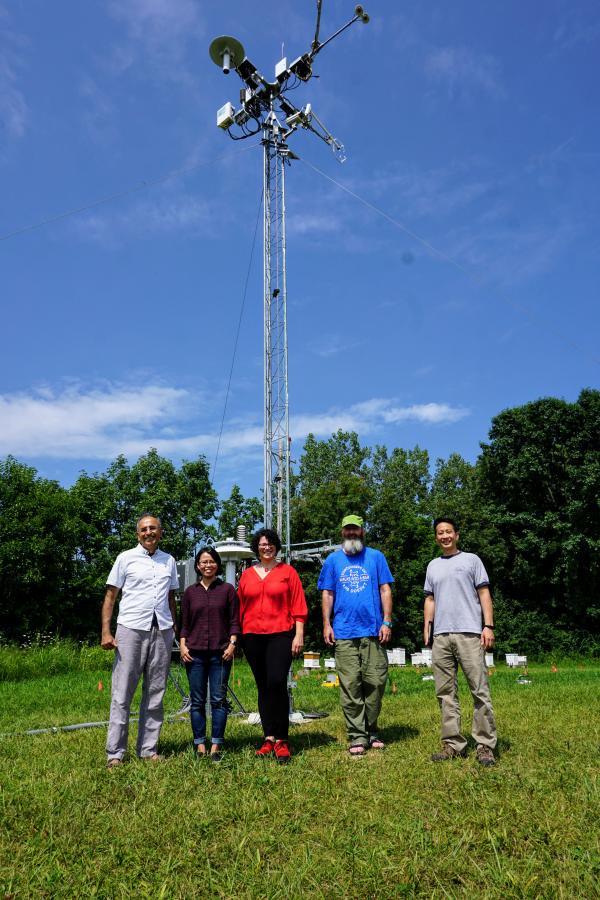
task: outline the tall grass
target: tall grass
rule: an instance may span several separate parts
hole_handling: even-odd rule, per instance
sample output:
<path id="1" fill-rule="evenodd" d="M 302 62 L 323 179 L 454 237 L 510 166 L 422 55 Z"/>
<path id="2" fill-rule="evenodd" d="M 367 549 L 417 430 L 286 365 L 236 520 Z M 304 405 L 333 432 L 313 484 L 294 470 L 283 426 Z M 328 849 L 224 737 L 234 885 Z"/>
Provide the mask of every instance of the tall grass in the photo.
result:
<path id="1" fill-rule="evenodd" d="M 112 655 L 103 650 L 99 645 L 92 645 L 45 635 L 38 634 L 24 639 L 20 645 L 12 644 L 0 644 L 0 682 L 19 681 L 68 673 L 101 670 L 110 670 L 112 666 Z"/>

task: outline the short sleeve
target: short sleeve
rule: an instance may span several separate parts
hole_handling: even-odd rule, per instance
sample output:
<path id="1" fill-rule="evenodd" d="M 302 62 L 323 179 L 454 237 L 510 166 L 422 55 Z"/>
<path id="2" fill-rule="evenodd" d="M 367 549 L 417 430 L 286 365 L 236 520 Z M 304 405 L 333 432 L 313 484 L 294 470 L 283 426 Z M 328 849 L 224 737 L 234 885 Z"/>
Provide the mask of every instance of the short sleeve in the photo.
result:
<path id="1" fill-rule="evenodd" d="M 386 584 L 394 584 L 394 578 L 389 567 L 385 555 L 382 553 L 378 553 L 378 578 L 379 586 Z"/>
<path id="2" fill-rule="evenodd" d="M 175 559 L 171 556 L 171 565 L 172 569 L 171 574 L 170 590 L 178 590 L 180 586 L 179 582 L 179 578 Z"/>
<path id="3" fill-rule="evenodd" d="M 476 555 L 474 562 L 474 584 L 477 589 L 484 586 L 489 586 L 490 582 L 487 572 L 480 558 Z"/>
<path id="4" fill-rule="evenodd" d="M 123 587 L 125 580 L 125 567 L 123 558 L 123 554 L 119 554 L 108 576 L 106 584 L 120 589 Z"/>
<path id="5" fill-rule="evenodd" d="M 426 571 L 424 587 L 424 592 L 425 596 L 434 596 L 434 592 L 433 581 L 431 575 L 431 568 L 429 564 Z"/>
<path id="6" fill-rule="evenodd" d="M 323 564 L 319 577 L 317 585 L 318 590 L 322 590 L 335 591 L 335 580 L 333 568 L 330 557 L 328 557 Z"/>

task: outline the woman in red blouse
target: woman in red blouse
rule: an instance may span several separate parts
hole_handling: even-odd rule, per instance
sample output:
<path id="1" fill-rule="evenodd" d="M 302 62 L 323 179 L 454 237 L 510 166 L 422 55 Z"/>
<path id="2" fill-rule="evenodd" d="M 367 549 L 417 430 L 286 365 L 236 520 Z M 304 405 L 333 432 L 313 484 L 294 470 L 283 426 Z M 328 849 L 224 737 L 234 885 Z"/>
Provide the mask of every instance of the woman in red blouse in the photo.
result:
<path id="1" fill-rule="evenodd" d="M 280 763 L 287 763 L 290 758 L 288 743 L 289 713 L 287 677 L 293 655 L 298 655 L 304 646 L 304 627 L 308 613 L 306 601 L 300 578 L 294 568 L 277 560 L 277 555 L 281 548 L 280 536 L 272 529 L 261 529 L 252 537 L 251 546 L 259 562 L 243 572 L 238 587 L 243 648 L 255 679 L 258 691 L 258 707 L 264 734 L 264 742 L 256 754 L 260 757 L 275 756 Z"/>

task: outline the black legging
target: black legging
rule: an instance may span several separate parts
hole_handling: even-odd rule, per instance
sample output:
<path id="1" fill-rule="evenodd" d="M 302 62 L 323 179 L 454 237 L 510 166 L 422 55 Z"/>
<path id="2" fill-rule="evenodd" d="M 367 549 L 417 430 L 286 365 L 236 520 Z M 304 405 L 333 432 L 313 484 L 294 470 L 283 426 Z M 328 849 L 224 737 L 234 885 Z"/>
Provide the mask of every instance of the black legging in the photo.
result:
<path id="1" fill-rule="evenodd" d="M 292 658 L 291 650 L 294 630 L 268 634 L 244 634 L 242 640 L 245 654 L 255 679 L 258 691 L 258 708 L 265 737 L 273 735 L 276 740 L 287 740 L 289 727 L 289 706 L 287 684 L 287 677 Z"/>

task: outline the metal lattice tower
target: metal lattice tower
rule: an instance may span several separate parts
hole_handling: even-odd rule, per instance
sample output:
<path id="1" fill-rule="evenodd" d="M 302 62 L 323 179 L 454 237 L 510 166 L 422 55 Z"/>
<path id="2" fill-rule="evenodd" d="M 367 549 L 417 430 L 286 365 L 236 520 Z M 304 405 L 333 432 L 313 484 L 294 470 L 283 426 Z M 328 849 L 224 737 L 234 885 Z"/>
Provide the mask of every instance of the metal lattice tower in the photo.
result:
<path id="1" fill-rule="evenodd" d="M 300 110 L 287 99 L 285 91 L 311 79 L 313 59 L 323 47 L 356 21 L 369 22 L 369 17 L 360 6 L 356 6 L 354 17 L 326 40 L 319 40 L 322 0 L 317 0 L 317 23 L 311 50 L 289 64 L 284 58 L 275 67 L 275 82 L 268 82 L 246 56 L 243 46 L 234 37 L 222 36 L 212 41 L 209 52 L 212 59 L 227 75 L 233 67 L 247 87 L 241 93 L 241 108 L 236 111 L 230 101 L 217 112 L 217 124 L 237 140 L 262 133 L 264 202 L 264 515 L 265 526 L 275 528 L 280 534 L 285 557 L 289 561 L 291 553 L 290 516 L 290 447 L 289 426 L 285 198 L 285 169 L 292 159 L 299 159 L 287 148 L 287 138 L 300 127 L 309 130 L 330 146 L 341 162 L 345 161 L 344 148 L 327 130 L 309 104 Z M 237 136 L 230 130 L 235 126 L 242 132 Z"/>
<path id="2" fill-rule="evenodd" d="M 263 124 L 264 183 L 264 443 L 264 498 L 266 527 L 274 527 L 279 532 L 287 556 L 289 556 L 290 533 L 289 491 L 290 481 L 287 319 L 285 201 L 285 168 L 289 151 L 281 135 L 281 128 L 273 111 Z"/>

